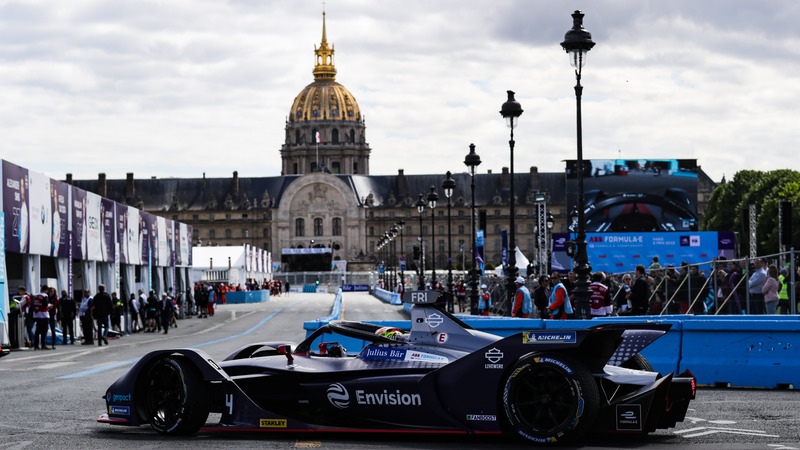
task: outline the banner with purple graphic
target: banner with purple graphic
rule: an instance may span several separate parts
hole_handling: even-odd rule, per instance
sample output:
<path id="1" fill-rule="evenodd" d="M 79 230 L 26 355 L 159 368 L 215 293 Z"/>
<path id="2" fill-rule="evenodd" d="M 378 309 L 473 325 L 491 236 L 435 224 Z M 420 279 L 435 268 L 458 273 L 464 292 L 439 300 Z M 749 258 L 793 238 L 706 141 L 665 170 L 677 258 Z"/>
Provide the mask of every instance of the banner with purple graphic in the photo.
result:
<path id="1" fill-rule="evenodd" d="M 139 243 L 141 251 L 141 265 L 149 265 L 153 262 L 150 260 L 151 254 L 150 250 L 151 242 L 150 214 L 140 210 L 139 215 Z"/>
<path id="2" fill-rule="evenodd" d="M 28 171 L 24 168 L 3 160 L 3 209 L 5 216 L 9 221 L 5 229 L 5 236 L 6 250 L 11 252 L 28 253 L 29 235 L 29 194 Z"/>
<path id="3" fill-rule="evenodd" d="M 646 232 L 644 233 L 587 233 L 587 253 L 593 270 L 612 273 L 631 272 L 640 264 L 648 267 L 654 256 L 658 256 L 660 264 L 664 267 L 671 264 L 677 267 L 683 262 L 694 264 L 708 262 L 715 258 L 724 257 L 730 259 L 734 257 L 734 234 L 730 232 Z M 553 250 L 552 269 L 564 272 L 572 267 L 572 260 L 566 255 L 565 242 L 571 238 L 569 233 L 553 233 Z"/>
<path id="4" fill-rule="evenodd" d="M 166 218 L 156 216 L 154 243 L 154 248 L 157 249 L 157 254 L 155 260 L 155 265 L 164 267 L 169 265 L 169 260 L 170 258 L 168 246 L 167 227 Z"/>
<path id="5" fill-rule="evenodd" d="M 63 258 L 70 258 L 70 245 L 68 225 L 69 214 L 68 214 L 70 185 L 63 182 L 51 179 L 50 181 L 52 202 L 53 206 L 52 211 L 53 216 L 52 221 L 52 239 L 51 252 L 50 256 L 55 256 Z"/>
<path id="6" fill-rule="evenodd" d="M 100 227 L 101 225 L 100 240 L 102 261 L 107 262 L 115 262 L 115 223 L 116 203 L 112 200 L 101 198 L 100 206 L 101 208 L 101 218 Z"/>
<path id="7" fill-rule="evenodd" d="M 193 227 L 189 225 L 186 225 L 187 231 L 187 247 L 186 251 L 187 255 L 187 259 L 185 260 L 184 265 L 191 267 L 193 264 Z"/>
<path id="8" fill-rule="evenodd" d="M 72 254 L 75 259 L 86 260 L 88 253 L 88 243 L 87 208 L 86 191 L 76 187 L 71 187 L 72 193 L 72 201 L 71 205 L 72 211 L 72 236 L 73 234 L 72 245 L 73 249 Z"/>
<path id="9" fill-rule="evenodd" d="M 98 195 L 91 192 L 86 192 L 86 206 L 85 215 L 86 213 L 87 252 L 86 259 L 97 261 L 104 261 L 103 253 L 105 249 L 102 243 L 102 198 Z"/>
<path id="10" fill-rule="evenodd" d="M 481 275 L 485 275 L 484 244 L 484 230 L 476 230 L 476 259 L 477 264 L 481 271 Z"/>
<path id="11" fill-rule="evenodd" d="M 128 235 L 128 214 L 129 207 L 127 206 L 118 204 L 116 207 L 117 211 L 116 217 L 117 229 L 117 241 L 119 245 L 118 262 L 122 264 L 130 264 L 130 253 Z"/>

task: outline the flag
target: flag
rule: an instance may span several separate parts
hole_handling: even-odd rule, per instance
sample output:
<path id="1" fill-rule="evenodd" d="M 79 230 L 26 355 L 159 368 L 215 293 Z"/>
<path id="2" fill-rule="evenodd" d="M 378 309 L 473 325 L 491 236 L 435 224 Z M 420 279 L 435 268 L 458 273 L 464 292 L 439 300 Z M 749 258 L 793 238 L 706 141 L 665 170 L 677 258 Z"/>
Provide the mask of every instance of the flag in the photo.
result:
<path id="1" fill-rule="evenodd" d="M 316 143 L 320 143 L 321 141 L 320 135 L 318 131 L 316 133 Z"/>

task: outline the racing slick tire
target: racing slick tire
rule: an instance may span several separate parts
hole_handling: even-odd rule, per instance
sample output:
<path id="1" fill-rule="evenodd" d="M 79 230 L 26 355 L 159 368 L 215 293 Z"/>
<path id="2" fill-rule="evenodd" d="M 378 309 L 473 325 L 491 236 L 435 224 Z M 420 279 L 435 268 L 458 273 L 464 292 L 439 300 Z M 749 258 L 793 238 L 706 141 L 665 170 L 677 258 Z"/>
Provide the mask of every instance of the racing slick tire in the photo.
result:
<path id="1" fill-rule="evenodd" d="M 159 359 L 150 367 L 140 385 L 141 399 L 143 396 L 143 405 L 146 416 L 153 429 L 163 434 L 172 435 L 190 435 L 196 433 L 206 422 L 210 409 L 209 399 L 198 369 L 189 360 L 174 356 Z"/>
<path id="2" fill-rule="evenodd" d="M 621 367 L 629 369 L 645 371 L 650 372 L 655 372 L 652 366 L 646 358 L 638 353 L 623 363 Z"/>
<path id="3" fill-rule="evenodd" d="M 519 359 L 509 372 L 502 389 L 502 407 L 509 429 L 519 436 L 537 443 L 557 443 L 570 442 L 579 439 L 593 427 L 598 413 L 599 405 L 599 394 L 597 385 L 591 373 L 580 363 L 571 357 L 555 353 L 532 353 Z"/>

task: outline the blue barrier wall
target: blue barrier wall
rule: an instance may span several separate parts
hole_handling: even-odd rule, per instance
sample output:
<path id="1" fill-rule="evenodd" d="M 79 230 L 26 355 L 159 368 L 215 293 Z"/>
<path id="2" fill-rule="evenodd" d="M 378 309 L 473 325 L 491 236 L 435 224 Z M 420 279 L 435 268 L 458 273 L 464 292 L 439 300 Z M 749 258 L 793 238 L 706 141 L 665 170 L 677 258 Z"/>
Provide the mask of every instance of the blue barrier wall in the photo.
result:
<path id="1" fill-rule="evenodd" d="M 268 301 L 270 298 L 270 294 L 268 290 L 261 290 L 257 291 L 231 291 L 226 293 L 225 296 L 226 303 L 230 304 L 247 303 L 252 303 Z"/>
<path id="2" fill-rule="evenodd" d="M 688 369 L 696 376 L 699 384 L 704 385 L 726 384 L 733 387 L 800 388 L 800 317 L 776 315 L 768 316 L 704 316 L 678 315 L 598 318 L 591 320 L 550 320 L 458 315 L 461 320 L 476 329 L 505 337 L 525 330 L 544 329 L 556 330 L 585 328 L 605 323 L 663 323 L 671 325 L 671 329 L 642 352 L 657 372 L 664 374 L 672 372 L 679 373 Z M 357 353 L 366 345 L 365 341 L 337 336 L 327 337 L 318 341 L 337 341 L 347 349 L 349 354 Z M 371 321 L 378 325 L 409 329 L 411 321 Z M 303 324 L 308 336 L 325 323 L 319 320 Z"/>
<path id="3" fill-rule="evenodd" d="M 402 303 L 401 297 L 399 293 L 394 293 L 378 288 L 374 288 L 374 295 L 381 299 L 393 305 L 401 305 Z"/>

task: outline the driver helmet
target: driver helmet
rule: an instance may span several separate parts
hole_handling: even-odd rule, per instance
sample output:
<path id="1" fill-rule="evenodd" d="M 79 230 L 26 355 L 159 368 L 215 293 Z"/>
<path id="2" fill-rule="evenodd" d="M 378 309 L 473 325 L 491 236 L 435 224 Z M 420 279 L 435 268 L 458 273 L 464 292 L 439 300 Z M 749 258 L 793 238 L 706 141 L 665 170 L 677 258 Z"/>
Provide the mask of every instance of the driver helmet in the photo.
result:
<path id="1" fill-rule="evenodd" d="M 403 331 L 401 329 L 393 327 L 382 327 L 377 330 L 374 334 L 393 339 L 403 335 Z"/>

